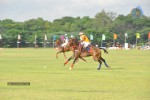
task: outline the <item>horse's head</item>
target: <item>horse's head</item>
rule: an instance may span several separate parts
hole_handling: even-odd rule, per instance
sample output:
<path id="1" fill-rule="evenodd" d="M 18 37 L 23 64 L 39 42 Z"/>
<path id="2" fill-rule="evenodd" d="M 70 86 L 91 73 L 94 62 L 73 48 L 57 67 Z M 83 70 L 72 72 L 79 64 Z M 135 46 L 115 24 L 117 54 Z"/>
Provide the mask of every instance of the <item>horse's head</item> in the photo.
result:
<path id="1" fill-rule="evenodd" d="M 74 38 L 70 38 L 68 42 L 67 46 L 70 47 L 78 45 L 78 43 L 76 39 Z"/>
<path id="2" fill-rule="evenodd" d="M 56 47 L 61 45 L 62 44 L 60 40 L 56 40 L 55 45 Z"/>

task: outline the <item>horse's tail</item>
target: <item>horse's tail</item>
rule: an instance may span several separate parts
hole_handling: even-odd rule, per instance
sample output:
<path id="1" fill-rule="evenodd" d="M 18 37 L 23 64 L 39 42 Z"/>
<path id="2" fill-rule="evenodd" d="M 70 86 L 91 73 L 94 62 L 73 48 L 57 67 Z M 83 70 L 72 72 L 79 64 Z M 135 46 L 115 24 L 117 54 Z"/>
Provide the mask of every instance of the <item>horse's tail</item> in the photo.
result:
<path id="1" fill-rule="evenodd" d="M 105 48 L 99 47 L 100 49 L 104 50 L 104 53 L 108 54 L 108 52 Z"/>

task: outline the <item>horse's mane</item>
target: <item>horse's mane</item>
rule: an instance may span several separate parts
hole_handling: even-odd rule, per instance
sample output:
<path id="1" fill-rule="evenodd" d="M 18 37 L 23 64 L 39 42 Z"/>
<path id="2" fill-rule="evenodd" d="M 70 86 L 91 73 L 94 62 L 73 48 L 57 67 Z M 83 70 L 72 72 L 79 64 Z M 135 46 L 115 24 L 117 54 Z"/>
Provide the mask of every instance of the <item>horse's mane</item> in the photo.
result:
<path id="1" fill-rule="evenodd" d="M 80 43 L 80 41 L 76 38 L 70 38 L 73 42 L 74 40 L 75 45 L 79 45 Z"/>
<path id="2" fill-rule="evenodd" d="M 78 44 L 79 46 L 80 41 L 76 38 L 74 38 L 74 39 L 77 45 Z"/>

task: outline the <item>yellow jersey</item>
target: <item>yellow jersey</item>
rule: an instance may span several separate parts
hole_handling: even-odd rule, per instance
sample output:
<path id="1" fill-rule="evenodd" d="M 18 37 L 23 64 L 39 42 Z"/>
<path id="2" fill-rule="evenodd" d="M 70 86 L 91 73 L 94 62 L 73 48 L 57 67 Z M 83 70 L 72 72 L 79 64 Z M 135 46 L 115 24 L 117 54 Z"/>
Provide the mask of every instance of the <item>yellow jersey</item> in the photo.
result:
<path id="1" fill-rule="evenodd" d="M 80 38 L 82 40 L 85 42 L 90 42 L 90 41 L 86 35 L 81 35 Z"/>

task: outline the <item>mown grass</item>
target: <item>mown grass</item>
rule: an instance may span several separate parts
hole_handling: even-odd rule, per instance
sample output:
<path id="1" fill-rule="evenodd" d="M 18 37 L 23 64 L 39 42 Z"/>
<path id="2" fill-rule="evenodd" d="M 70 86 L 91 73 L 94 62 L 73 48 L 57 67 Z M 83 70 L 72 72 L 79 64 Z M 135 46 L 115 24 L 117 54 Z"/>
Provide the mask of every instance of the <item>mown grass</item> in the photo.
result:
<path id="1" fill-rule="evenodd" d="M 103 63 L 101 70 L 97 72 L 98 63 L 92 60 L 92 57 L 88 58 L 84 58 L 89 62 L 84 62 L 79 60 L 78 64 L 75 64 L 74 69 L 70 71 L 69 68 L 72 62 L 67 63 L 69 64 L 64 67 L 63 65 L 64 59 L 62 54 L 59 55 L 58 61 L 55 56 L 57 50 L 53 49 L 36 49 L 28 48 L 26 49 L 6 49 L 0 50 L 0 100 L 150 100 L 150 51 L 130 50 L 126 51 L 126 50 L 116 50 L 109 51 L 109 55 L 102 53 L 103 56 L 107 62 L 111 67 L 111 69 L 107 69 Z M 13 86 L 7 85 L 7 82 L 30 82 L 30 86 Z M 66 53 L 68 57 L 72 54 L 71 51 L 70 53 Z"/>

